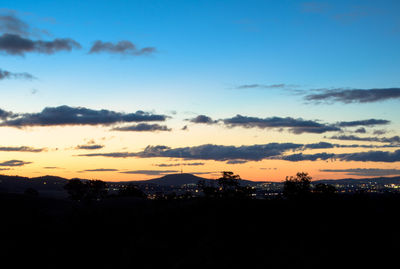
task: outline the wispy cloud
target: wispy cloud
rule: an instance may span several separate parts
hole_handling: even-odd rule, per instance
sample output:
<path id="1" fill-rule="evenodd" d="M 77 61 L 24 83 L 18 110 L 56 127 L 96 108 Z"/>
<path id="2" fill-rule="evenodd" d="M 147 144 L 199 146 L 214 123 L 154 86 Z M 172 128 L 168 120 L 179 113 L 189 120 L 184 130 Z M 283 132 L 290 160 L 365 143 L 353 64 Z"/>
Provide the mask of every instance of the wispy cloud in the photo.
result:
<path id="1" fill-rule="evenodd" d="M 400 138 L 399 136 L 387 137 L 361 137 L 353 135 L 341 135 L 339 136 L 335 136 L 329 137 L 330 139 L 341 140 L 360 141 L 377 142 L 386 143 L 395 144 L 400 146 Z"/>
<path id="2" fill-rule="evenodd" d="M 340 127 L 347 127 L 364 126 L 368 126 L 385 125 L 390 124 L 390 122 L 389 120 L 377 119 L 368 119 L 366 120 L 350 121 L 346 121 L 338 122 L 337 126 L 338 125 Z"/>
<path id="3" fill-rule="evenodd" d="M 0 69 L 0 80 L 7 79 L 17 79 L 32 80 L 36 78 L 34 76 L 30 74 L 25 72 L 23 73 L 14 73 L 6 70 Z"/>
<path id="4" fill-rule="evenodd" d="M 151 175 L 162 175 L 174 173 L 180 172 L 177 170 L 135 170 L 131 171 L 124 171 L 119 173 L 130 174 L 134 174 Z"/>
<path id="5" fill-rule="evenodd" d="M 79 172 L 110 172 L 119 171 L 118 169 L 114 169 L 102 168 L 98 168 L 96 169 L 89 169 L 81 171 Z"/>
<path id="6" fill-rule="evenodd" d="M 123 40 L 125 41 L 120 41 L 116 43 L 108 42 L 104 42 L 100 40 L 96 40 L 90 50 L 89 54 L 100 53 L 107 53 L 127 55 L 132 55 L 136 56 L 147 55 L 152 54 L 156 52 L 156 48 L 152 47 L 147 47 L 139 49 L 136 46 L 136 45 L 129 41 Z"/>
<path id="7" fill-rule="evenodd" d="M 322 172 L 337 173 L 343 173 L 347 175 L 364 176 L 381 176 L 396 175 L 400 175 L 400 170 L 398 169 L 390 169 L 370 168 L 354 168 L 350 169 L 324 169 L 318 170 Z"/>
<path id="8" fill-rule="evenodd" d="M 256 88 L 267 89 L 281 89 L 285 88 L 298 87 L 297 85 L 291 85 L 280 83 L 282 84 L 268 84 L 270 85 L 264 84 L 246 84 L 240 85 L 235 87 L 235 89 L 252 89 Z"/>
<path id="9" fill-rule="evenodd" d="M 10 160 L 8 161 L 0 162 L 0 166 L 10 166 L 8 167 L 22 166 L 33 163 L 31 162 L 27 162 L 20 160 Z"/>
<path id="10" fill-rule="evenodd" d="M 10 147 L 0 146 L 0 151 L 15 152 L 32 152 L 36 153 L 45 151 L 48 149 L 44 148 L 34 148 L 26 146 L 12 147 Z"/>
<path id="11" fill-rule="evenodd" d="M 370 89 L 343 89 L 340 88 L 336 89 L 322 89 L 317 93 L 309 94 L 305 96 L 305 100 L 316 103 L 336 103 L 336 102 L 348 104 L 353 103 L 369 103 L 383 101 L 400 98 L 400 88 L 392 88 Z"/>
<path id="12" fill-rule="evenodd" d="M 165 131 L 169 131 L 173 130 L 164 125 L 154 124 L 140 123 L 140 124 L 128 126 L 120 127 L 116 127 L 110 130 L 114 131 L 118 131 L 137 132 L 148 132 Z"/>

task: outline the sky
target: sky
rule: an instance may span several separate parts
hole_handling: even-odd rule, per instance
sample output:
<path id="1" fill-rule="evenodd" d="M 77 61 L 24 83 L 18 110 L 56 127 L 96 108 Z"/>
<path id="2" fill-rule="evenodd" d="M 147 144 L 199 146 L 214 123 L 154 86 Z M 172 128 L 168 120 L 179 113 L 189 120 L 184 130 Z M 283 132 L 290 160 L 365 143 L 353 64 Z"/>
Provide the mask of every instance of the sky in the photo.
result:
<path id="1" fill-rule="evenodd" d="M 0 174 L 32 177 L 50 175 L 119 181 L 149 179 L 167 174 L 185 172 L 208 178 L 218 178 L 221 171 L 232 171 L 245 179 L 259 181 L 280 181 L 299 172 L 307 172 L 315 179 L 334 179 L 400 175 L 400 49 L 400 1 L 295 1 L 291 0 L 273 1 L 221 1 L 162 1 L 142 0 L 89 1 L 0 0 Z"/>

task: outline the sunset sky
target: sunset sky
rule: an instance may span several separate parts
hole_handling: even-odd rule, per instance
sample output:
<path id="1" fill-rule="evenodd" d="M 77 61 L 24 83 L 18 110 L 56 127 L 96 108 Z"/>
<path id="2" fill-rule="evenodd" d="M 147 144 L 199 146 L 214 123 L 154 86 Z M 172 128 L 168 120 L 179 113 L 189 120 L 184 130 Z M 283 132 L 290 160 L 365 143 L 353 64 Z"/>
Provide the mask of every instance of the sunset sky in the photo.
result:
<path id="1" fill-rule="evenodd" d="M 333 179 L 400 175 L 400 1 L 337 0 L 325 1 L 212 0 L 182 1 L 125 0 L 103 1 L 0 0 L 0 174 L 27 176 L 50 175 L 119 181 L 147 179 L 181 171 L 209 178 L 217 178 L 220 171 L 232 171 L 245 179 L 280 181 L 300 171 L 308 172 L 314 179 Z"/>

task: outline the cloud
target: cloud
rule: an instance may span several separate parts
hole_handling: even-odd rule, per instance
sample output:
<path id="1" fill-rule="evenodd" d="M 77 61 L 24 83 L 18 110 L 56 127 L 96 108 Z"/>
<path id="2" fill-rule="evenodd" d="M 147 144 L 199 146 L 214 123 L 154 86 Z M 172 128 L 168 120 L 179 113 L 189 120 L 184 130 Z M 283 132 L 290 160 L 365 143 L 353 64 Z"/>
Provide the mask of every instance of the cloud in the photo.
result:
<path id="1" fill-rule="evenodd" d="M 73 49 L 80 49 L 81 45 L 73 39 L 67 38 L 58 38 L 53 40 L 53 41 L 33 40 L 19 36 L 19 35 L 6 33 L 0 36 L 0 52 L 11 55 L 16 55 L 23 56 L 27 53 L 31 53 L 33 52 L 45 54 L 53 54 L 57 52 L 64 51 L 70 51 Z"/>
<path id="2" fill-rule="evenodd" d="M 289 117 L 284 118 L 278 117 L 261 118 L 236 115 L 235 117 L 222 120 L 226 126 L 231 128 L 234 127 L 255 128 L 256 127 L 261 129 L 278 128 L 289 128 L 289 131 L 295 134 L 310 133 L 320 133 L 336 131 L 340 131 L 341 129 L 335 126 L 319 123 L 315 121 L 309 120 L 304 120 L 300 118 L 296 119 Z"/>
<path id="3" fill-rule="evenodd" d="M 387 133 L 387 130 L 382 130 L 384 129 L 380 130 L 374 130 L 373 133 L 375 135 L 382 135 Z"/>
<path id="4" fill-rule="evenodd" d="M 33 163 L 31 162 L 27 162 L 19 160 L 10 160 L 8 161 L 0 162 L 0 166 L 10 166 L 8 167 L 22 166 Z"/>
<path id="5" fill-rule="evenodd" d="M 397 150 L 393 152 L 383 151 L 370 151 L 366 152 L 346 153 L 342 154 L 326 153 L 306 154 L 298 153 L 300 154 L 284 155 L 280 156 L 273 159 L 278 159 L 297 162 L 298 161 L 303 161 L 307 160 L 311 161 L 324 160 L 334 160 L 347 161 L 370 162 L 400 162 L 400 150 Z"/>
<path id="6" fill-rule="evenodd" d="M 339 102 L 347 104 L 352 103 L 367 103 L 383 101 L 393 99 L 400 99 L 400 88 L 393 88 L 371 89 L 338 89 L 324 89 L 319 92 L 321 93 L 310 94 L 305 96 L 305 100 L 318 103 L 322 102 L 327 103 L 332 103 Z"/>
<path id="7" fill-rule="evenodd" d="M 241 164 L 249 162 L 246 160 L 241 160 L 235 159 L 237 160 L 229 160 L 225 163 L 228 164 Z"/>
<path id="8" fill-rule="evenodd" d="M 372 151 L 355 153 L 343 154 L 339 155 L 340 159 L 344 161 L 351 161 L 372 162 L 396 162 L 400 161 L 400 150 L 397 150 L 393 152 L 381 151 Z"/>
<path id="9" fill-rule="evenodd" d="M 399 136 L 387 137 L 361 137 L 353 135 L 341 135 L 339 136 L 335 136 L 329 137 L 330 139 L 341 140 L 361 141 L 374 142 L 388 143 L 393 144 L 400 145 L 400 138 Z"/>
<path id="10" fill-rule="evenodd" d="M 131 174 L 135 174 L 150 175 L 163 175 L 172 173 L 176 173 L 180 171 L 177 170 L 135 170 L 131 171 L 124 171 L 119 173 Z"/>
<path id="11" fill-rule="evenodd" d="M 79 145 L 74 148 L 79 150 L 81 149 L 86 150 L 94 150 L 104 148 L 104 145 L 92 144 L 88 145 L 90 144 L 86 145 Z"/>
<path id="12" fill-rule="evenodd" d="M 95 110 L 82 107 L 71 107 L 64 105 L 65 106 L 53 107 L 47 107 L 38 113 L 12 114 L 6 112 L 3 115 L 0 109 L 0 118 L 4 120 L 0 122 L 0 126 L 20 127 L 31 126 L 44 126 L 67 125 L 108 125 L 117 123 L 128 122 L 155 121 L 164 121 L 167 117 L 164 115 L 159 115 L 148 113 L 149 112 L 138 111 L 134 113 L 124 113 L 107 110 Z M 13 119 L 7 119 L 12 115 Z"/>
<path id="13" fill-rule="evenodd" d="M 120 171 L 117 169 L 109 169 L 103 168 L 99 168 L 97 169 L 89 169 L 81 171 L 79 172 L 105 172 Z"/>
<path id="14" fill-rule="evenodd" d="M 190 119 L 188 119 L 188 120 L 193 123 L 212 124 L 214 124 L 218 122 L 214 120 L 212 120 L 212 118 L 205 115 L 199 115 L 194 118 Z"/>
<path id="15" fill-rule="evenodd" d="M 362 133 L 363 134 L 367 132 L 365 128 L 363 127 L 361 127 L 357 129 L 353 132 L 358 133 Z"/>
<path id="16" fill-rule="evenodd" d="M 236 159 L 258 161 L 273 156 L 278 156 L 287 151 L 300 149 L 304 146 L 302 144 L 286 143 L 272 143 L 268 144 L 243 146 L 226 146 L 209 144 L 198 146 L 178 148 L 172 148 L 165 146 L 147 146 L 143 151 L 134 153 L 126 152 L 102 153 L 81 154 L 77 156 L 96 157 L 101 156 L 105 157 L 122 158 L 133 157 L 144 158 L 165 157 L 189 159 L 207 160 L 226 161 Z"/>
<path id="17" fill-rule="evenodd" d="M 309 161 L 326 160 L 333 159 L 335 156 L 335 154 L 331 153 L 323 153 L 309 154 L 297 153 L 299 154 L 294 154 L 290 155 L 282 156 L 279 158 L 278 159 L 295 162 L 300 161 Z"/>
<path id="18" fill-rule="evenodd" d="M 17 34 L 23 36 L 28 36 L 30 33 L 30 26 L 15 16 L 15 14 L 11 12 L 8 13 L 10 14 L 0 14 L 0 32 L 5 33 Z"/>
<path id="19" fill-rule="evenodd" d="M 0 168 L 0 171 L 12 170 L 10 168 Z"/>
<path id="20" fill-rule="evenodd" d="M 8 147 L 0 146 L 0 151 L 13 152 L 41 152 L 47 150 L 44 148 L 38 148 L 38 149 L 30 147 L 25 146 L 15 147 Z"/>
<path id="21" fill-rule="evenodd" d="M 0 109 L 0 118 L 1 120 L 5 120 L 14 116 L 15 115 L 11 112 Z"/>
<path id="22" fill-rule="evenodd" d="M 185 166 L 201 166 L 205 165 L 205 163 L 199 162 L 196 162 L 192 163 L 182 163 L 166 164 L 165 163 L 159 164 L 154 164 L 154 166 L 163 167 L 168 167 Z"/>
<path id="23" fill-rule="evenodd" d="M 318 170 L 322 172 L 339 173 L 344 173 L 348 175 L 363 176 L 381 176 L 396 175 L 400 175 L 400 170 L 398 169 L 390 169 L 370 168 L 355 168 L 351 169 L 326 169 Z"/>
<path id="24" fill-rule="evenodd" d="M 235 88 L 238 89 L 247 89 L 258 88 L 271 89 L 284 88 L 289 87 L 293 87 L 297 85 L 276 84 L 267 85 L 263 84 L 243 84 L 245 85 L 240 85 Z"/>
<path id="25" fill-rule="evenodd" d="M 157 124 L 153 124 L 141 123 L 140 124 L 123 127 L 117 127 L 110 130 L 115 131 L 123 131 L 142 132 L 146 132 L 165 131 L 171 131 L 171 129 L 166 126 Z"/>
<path id="26" fill-rule="evenodd" d="M 32 75 L 28 73 L 14 73 L 4 70 L 0 69 L 0 80 L 7 79 L 20 79 L 31 80 L 36 78 Z"/>
<path id="27" fill-rule="evenodd" d="M 382 125 L 386 125 L 390 123 L 390 121 L 381 119 L 367 119 L 367 120 L 349 121 L 345 121 L 339 122 L 336 124 L 340 127 L 347 127 L 364 126 L 369 126 Z"/>
<path id="28" fill-rule="evenodd" d="M 45 169 L 63 169 L 59 167 L 50 166 L 46 167 L 42 167 Z"/>
<path id="29" fill-rule="evenodd" d="M 100 41 L 102 40 L 99 40 L 95 41 L 89 52 L 89 54 L 97 53 L 101 53 L 105 52 L 114 54 L 133 55 L 137 56 L 144 55 L 148 55 L 156 52 L 156 48 L 152 47 L 147 47 L 140 49 L 137 48 L 132 42 L 124 40 L 125 41 L 120 41 L 116 43 L 106 42 Z"/>

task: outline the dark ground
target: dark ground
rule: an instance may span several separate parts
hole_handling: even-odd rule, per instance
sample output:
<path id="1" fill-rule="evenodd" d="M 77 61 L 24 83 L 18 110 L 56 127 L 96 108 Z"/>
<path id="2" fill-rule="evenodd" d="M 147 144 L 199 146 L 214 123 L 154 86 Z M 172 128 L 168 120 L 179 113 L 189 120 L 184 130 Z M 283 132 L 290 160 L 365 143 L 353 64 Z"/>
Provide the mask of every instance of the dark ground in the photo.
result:
<path id="1" fill-rule="evenodd" d="M 1 268 L 43 268 L 251 268 L 343 268 L 347 267 L 360 268 L 373 265 L 379 268 L 388 268 L 392 261 L 397 265 L 400 235 L 398 218 L 400 202 L 400 196 L 383 196 L 371 197 L 360 195 L 329 199 L 313 198 L 305 200 L 187 200 L 153 201 L 130 198 L 111 198 L 89 204 L 70 201 L 2 193 L 0 197 L 1 222 L 1 240 L 0 255 L 2 264 L 10 264 Z"/>

